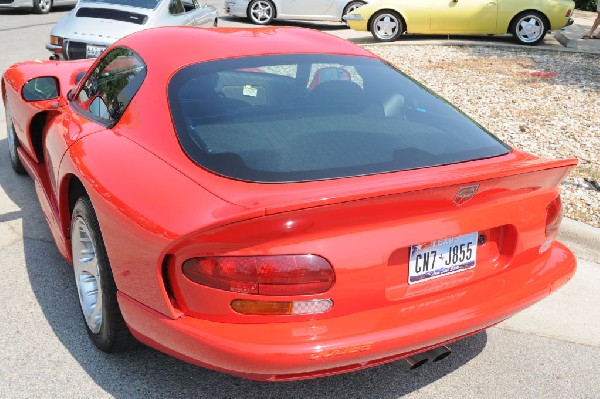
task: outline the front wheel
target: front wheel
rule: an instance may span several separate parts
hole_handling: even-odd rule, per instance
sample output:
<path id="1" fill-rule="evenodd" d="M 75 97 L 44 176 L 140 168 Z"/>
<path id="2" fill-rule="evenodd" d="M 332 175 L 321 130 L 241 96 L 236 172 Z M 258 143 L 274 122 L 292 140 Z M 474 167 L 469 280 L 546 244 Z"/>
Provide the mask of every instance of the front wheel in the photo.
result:
<path id="1" fill-rule="evenodd" d="M 248 17 L 254 24 L 263 25 L 267 25 L 271 23 L 275 15 L 275 6 L 271 1 L 267 0 L 252 0 L 248 7 Z"/>
<path id="2" fill-rule="evenodd" d="M 37 14 L 45 14 L 49 13 L 52 7 L 52 0 L 33 0 L 33 12 Z"/>
<path id="3" fill-rule="evenodd" d="M 6 95 L 4 100 L 5 110 L 5 115 L 7 134 L 7 139 L 10 159 L 12 168 L 16 173 L 21 174 L 26 174 L 26 171 L 23 166 L 21 161 L 18 156 L 18 148 L 20 145 L 14 126 L 8 104 L 8 98 Z"/>
<path id="4" fill-rule="evenodd" d="M 105 352 L 122 352 L 137 346 L 137 342 L 130 333 L 121 314 L 117 301 L 117 291 L 112 272 L 95 212 L 90 199 L 86 196 L 82 196 L 76 202 L 72 213 L 71 232 L 71 242 L 74 272 L 79 301 L 87 332 L 95 346 Z"/>
<path id="5" fill-rule="evenodd" d="M 376 40 L 384 42 L 391 42 L 396 40 L 401 36 L 404 31 L 404 26 L 401 18 L 399 14 L 393 11 L 387 11 L 383 10 L 375 14 L 371 22 L 370 29 L 372 34 Z"/>
<path id="6" fill-rule="evenodd" d="M 546 35 L 548 28 L 545 17 L 541 14 L 534 11 L 530 11 L 518 15 L 513 22 L 511 29 L 512 36 L 521 44 L 528 45 L 534 45 L 540 43 Z"/>

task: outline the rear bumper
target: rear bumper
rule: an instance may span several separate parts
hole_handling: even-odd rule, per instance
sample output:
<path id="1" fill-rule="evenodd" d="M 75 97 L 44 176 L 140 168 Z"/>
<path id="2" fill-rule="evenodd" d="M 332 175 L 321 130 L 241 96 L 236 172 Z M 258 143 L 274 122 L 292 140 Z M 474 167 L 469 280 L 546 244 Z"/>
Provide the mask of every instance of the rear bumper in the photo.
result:
<path id="1" fill-rule="evenodd" d="M 247 378 L 261 380 L 288 380 L 309 378 L 355 370 L 390 361 L 457 339 L 498 323 L 546 296 L 569 280 L 575 272 L 576 261 L 572 253 L 560 243 L 554 242 L 548 252 L 548 257 L 535 263 L 516 267 L 475 284 L 463 286 L 418 300 L 331 319 L 300 322 L 262 324 L 230 324 L 207 321 L 186 316 L 173 320 L 146 307 L 123 294 L 119 294 L 119 303 L 123 314 L 133 334 L 143 343 L 186 361 Z"/>
<path id="2" fill-rule="evenodd" d="M 573 18 L 569 18 L 567 22 L 563 27 L 563 28 L 566 27 L 570 26 L 574 23 L 574 19 Z"/>
<path id="3" fill-rule="evenodd" d="M 225 0 L 225 14 L 236 17 L 247 17 L 247 10 L 249 1 L 243 0 Z"/>

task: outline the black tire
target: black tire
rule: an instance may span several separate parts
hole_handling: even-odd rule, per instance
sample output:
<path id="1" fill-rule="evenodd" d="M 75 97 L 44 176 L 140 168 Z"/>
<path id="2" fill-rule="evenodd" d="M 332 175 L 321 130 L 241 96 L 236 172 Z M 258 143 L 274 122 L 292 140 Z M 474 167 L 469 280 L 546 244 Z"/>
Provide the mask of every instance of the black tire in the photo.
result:
<path id="1" fill-rule="evenodd" d="M 252 0 L 249 4 L 247 12 L 247 15 L 251 22 L 258 25 L 266 25 L 270 24 L 273 20 L 276 14 L 276 10 L 274 4 L 269 0 Z"/>
<path id="2" fill-rule="evenodd" d="M 71 232 L 71 241 L 76 285 L 85 326 L 89 336 L 96 347 L 105 352 L 123 352 L 137 347 L 139 343 L 131 334 L 121 314 L 117 300 L 117 290 L 96 215 L 90 199 L 86 196 L 82 196 L 76 202 L 72 213 Z"/>
<path id="3" fill-rule="evenodd" d="M 342 16 L 346 15 L 358 8 L 366 4 L 364 1 L 356 0 L 348 3 L 344 9 Z"/>
<path id="4" fill-rule="evenodd" d="M 8 104 L 8 100 L 6 96 L 4 101 L 5 111 L 5 115 L 7 135 L 7 139 L 8 145 L 11 164 L 14 171 L 18 174 L 26 174 L 26 171 L 22 164 L 22 163 L 18 156 L 18 148 L 20 145 L 14 126 Z"/>
<path id="5" fill-rule="evenodd" d="M 398 40 L 405 30 L 403 21 L 401 17 L 397 12 L 389 10 L 383 10 L 376 13 L 372 18 L 370 22 L 370 31 L 375 39 L 382 42 L 390 42 Z"/>
<path id="6" fill-rule="evenodd" d="M 36 14 L 45 14 L 49 13 L 52 8 L 53 2 L 52 4 L 52 0 L 33 0 L 33 12 Z"/>
<path id="7" fill-rule="evenodd" d="M 517 42 L 524 45 L 535 45 L 541 42 L 544 38 L 549 28 L 549 25 L 545 16 L 536 11 L 526 11 L 516 16 L 511 23 L 511 33 Z"/>

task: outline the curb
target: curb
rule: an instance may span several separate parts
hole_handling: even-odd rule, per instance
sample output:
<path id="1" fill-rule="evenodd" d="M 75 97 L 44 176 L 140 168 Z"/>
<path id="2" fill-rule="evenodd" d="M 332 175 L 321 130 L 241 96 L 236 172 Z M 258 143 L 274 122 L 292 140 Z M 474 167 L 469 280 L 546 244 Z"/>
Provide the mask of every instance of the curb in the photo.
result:
<path id="1" fill-rule="evenodd" d="M 577 49 L 578 45 L 578 44 L 577 40 L 571 39 L 564 34 L 561 30 L 555 32 L 554 36 L 556 40 L 560 42 L 564 47 L 569 48 Z"/>
<path id="2" fill-rule="evenodd" d="M 570 248 L 575 253 L 577 257 L 581 258 L 600 264 L 600 229 L 572 219 L 563 218 L 557 239 L 562 242 Z"/>

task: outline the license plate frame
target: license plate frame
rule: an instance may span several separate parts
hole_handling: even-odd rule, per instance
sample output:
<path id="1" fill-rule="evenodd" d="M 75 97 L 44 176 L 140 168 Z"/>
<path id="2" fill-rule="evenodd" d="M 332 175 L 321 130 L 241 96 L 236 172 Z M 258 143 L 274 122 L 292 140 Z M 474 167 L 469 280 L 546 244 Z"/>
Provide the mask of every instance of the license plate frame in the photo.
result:
<path id="1" fill-rule="evenodd" d="M 408 284 L 417 284 L 437 278 L 473 269 L 476 265 L 478 232 L 474 232 L 458 236 L 432 241 L 411 246 L 409 254 L 408 275 Z"/>
<path id="2" fill-rule="evenodd" d="M 96 58 L 100 56 L 106 49 L 106 47 L 97 45 L 86 44 L 86 58 Z"/>

